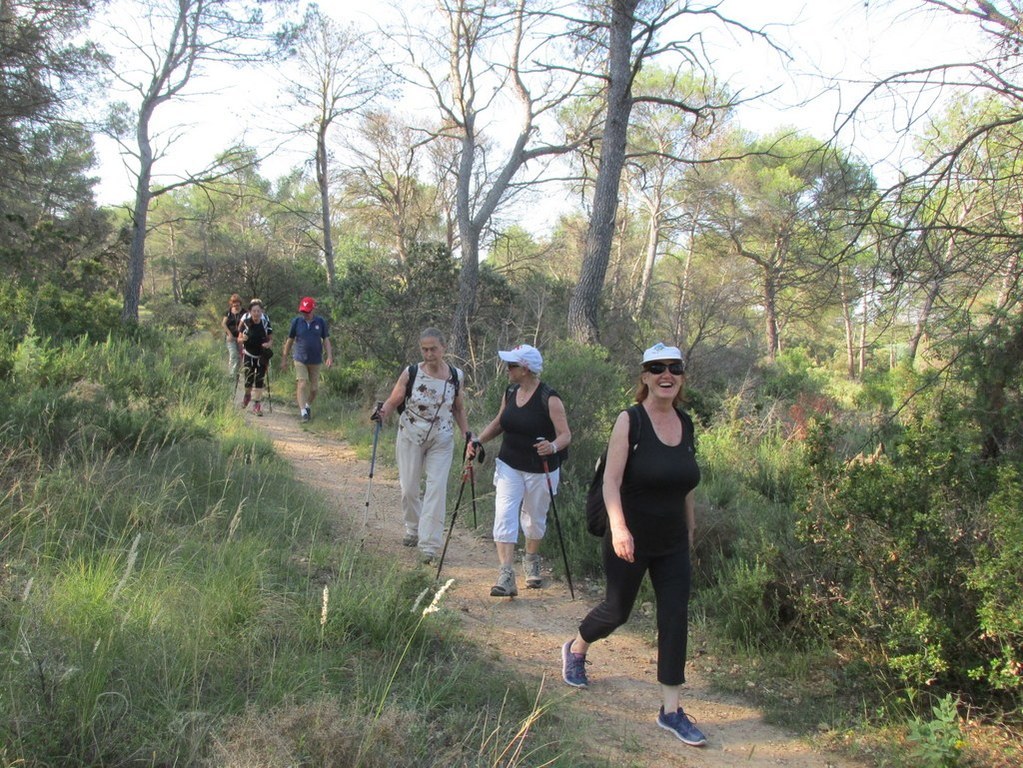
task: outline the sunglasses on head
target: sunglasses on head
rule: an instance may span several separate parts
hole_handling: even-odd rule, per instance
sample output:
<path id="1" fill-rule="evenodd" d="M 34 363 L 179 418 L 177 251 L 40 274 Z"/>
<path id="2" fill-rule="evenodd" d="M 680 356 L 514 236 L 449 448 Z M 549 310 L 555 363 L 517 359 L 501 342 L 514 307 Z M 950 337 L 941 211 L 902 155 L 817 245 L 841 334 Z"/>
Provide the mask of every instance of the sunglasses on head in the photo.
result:
<path id="1" fill-rule="evenodd" d="M 666 370 L 675 376 L 683 375 L 685 371 L 685 365 L 681 362 L 664 363 L 658 362 L 648 364 L 644 367 L 644 371 L 657 375 L 663 374 Z"/>

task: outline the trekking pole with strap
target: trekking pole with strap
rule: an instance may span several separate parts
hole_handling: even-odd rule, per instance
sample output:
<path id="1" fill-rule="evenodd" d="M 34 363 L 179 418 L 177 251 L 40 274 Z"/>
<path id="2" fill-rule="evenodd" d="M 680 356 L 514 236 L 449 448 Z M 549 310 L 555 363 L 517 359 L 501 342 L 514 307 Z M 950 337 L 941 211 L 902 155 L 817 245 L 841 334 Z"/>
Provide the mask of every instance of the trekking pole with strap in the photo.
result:
<path id="1" fill-rule="evenodd" d="M 542 462 L 544 470 L 551 503 L 551 508 L 559 540 L 566 572 L 566 577 L 570 591 L 571 599 L 574 600 L 574 589 L 569 567 L 566 549 L 558 515 L 555 500 L 548 462 L 546 457 L 542 457 Z"/>
<path id="2" fill-rule="evenodd" d="M 440 576 L 457 516 L 467 479 L 471 471 L 471 464 L 472 460 L 464 461 L 463 467 L 461 484 L 454 508 L 446 537 L 439 561 L 435 580 L 439 581 Z M 465 452 L 463 450 L 463 460 Z"/>
<path id="3" fill-rule="evenodd" d="M 464 491 L 467 478 L 471 482 L 474 519 L 475 526 L 476 506 L 474 484 L 473 459 L 467 459 L 467 453 L 470 442 L 471 433 L 467 432 L 465 445 L 463 451 L 463 468 L 461 485 L 445 540 L 438 566 L 436 578 L 438 581 L 456 520 L 457 514 Z M 474 445 L 476 449 L 474 458 L 481 462 L 485 459 L 485 453 L 480 443 L 476 441 Z"/>
<path id="4" fill-rule="evenodd" d="M 272 366 L 269 358 L 266 359 L 265 383 L 266 397 L 268 411 L 271 415 L 273 412 L 270 385 L 271 376 L 270 375 Z"/>
<path id="5" fill-rule="evenodd" d="M 375 462 L 379 437 L 382 427 L 382 419 L 379 414 L 380 410 L 383 406 L 383 402 L 378 401 L 372 419 L 376 421 L 368 480 L 364 514 L 364 526 L 368 525 L 369 513 L 370 496 L 375 467 Z"/>
<path id="6" fill-rule="evenodd" d="M 473 527 L 475 530 L 478 526 L 475 484 L 475 475 L 471 461 L 469 464 L 469 475 L 473 516 Z M 481 442 L 473 440 L 474 454 L 478 462 L 482 464 L 485 459 L 485 451 Z M 466 433 L 467 447 L 472 433 Z"/>
<path id="7" fill-rule="evenodd" d="M 238 361 L 234 371 L 235 375 L 234 380 L 234 388 L 232 398 L 232 403 L 237 402 L 237 392 L 241 370 L 243 366 L 242 363 L 242 356 L 240 350 L 237 350 L 237 341 L 235 341 Z"/>

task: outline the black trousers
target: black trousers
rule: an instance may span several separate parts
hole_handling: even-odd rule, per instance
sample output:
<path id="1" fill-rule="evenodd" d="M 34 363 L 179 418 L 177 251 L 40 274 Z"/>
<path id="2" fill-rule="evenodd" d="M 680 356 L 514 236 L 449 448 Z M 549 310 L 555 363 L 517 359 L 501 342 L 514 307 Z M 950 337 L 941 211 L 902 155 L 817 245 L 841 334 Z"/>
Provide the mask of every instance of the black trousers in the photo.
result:
<path id="1" fill-rule="evenodd" d="M 245 385 L 246 389 L 263 389 L 267 370 L 267 360 L 261 356 L 256 358 L 246 353 L 244 356 L 245 380 Z"/>
<path id="2" fill-rule="evenodd" d="M 644 576 L 648 571 L 655 594 L 658 647 L 657 680 L 665 685 L 680 685 L 685 682 L 684 668 L 687 650 L 688 624 L 688 609 L 691 579 L 691 565 L 689 547 L 659 556 L 645 556 L 637 551 L 633 563 L 623 560 L 614 553 L 610 533 L 603 538 L 602 553 L 606 579 L 605 599 L 584 618 L 579 627 L 580 636 L 588 643 L 605 638 L 628 620 Z"/>

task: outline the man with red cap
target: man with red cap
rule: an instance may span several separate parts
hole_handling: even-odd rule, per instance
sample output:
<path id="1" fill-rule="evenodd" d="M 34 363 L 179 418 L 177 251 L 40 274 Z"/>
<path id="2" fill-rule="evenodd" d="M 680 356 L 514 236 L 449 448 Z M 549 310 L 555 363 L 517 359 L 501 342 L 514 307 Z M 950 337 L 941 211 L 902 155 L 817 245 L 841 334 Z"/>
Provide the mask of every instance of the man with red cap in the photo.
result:
<path id="1" fill-rule="evenodd" d="M 292 350 L 297 384 L 296 389 L 296 397 L 302 422 L 308 422 L 311 417 L 311 406 L 317 395 L 319 379 L 319 370 L 322 363 L 331 368 L 333 360 L 328 325 L 325 318 L 314 315 L 316 303 L 312 297 L 303 297 L 298 305 L 299 316 L 293 319 L 282 353 L 282 366 L 285 366 Z"/>

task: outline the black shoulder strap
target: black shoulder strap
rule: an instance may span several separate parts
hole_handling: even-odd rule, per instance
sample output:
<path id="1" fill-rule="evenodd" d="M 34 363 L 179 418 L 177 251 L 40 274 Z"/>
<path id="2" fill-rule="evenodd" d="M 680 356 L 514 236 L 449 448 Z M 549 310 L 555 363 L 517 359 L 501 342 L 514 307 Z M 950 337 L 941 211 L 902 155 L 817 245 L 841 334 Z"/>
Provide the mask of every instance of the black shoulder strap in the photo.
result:
<path id="1" fill-rule="evenodd" d="M 454 388 L 454 397 L 458 396 L 460 385 L 460 381 L 458 375 L 458 371 L 452 363 L 448 363 L 449 366 L 450 378 Z"/>
<path id="2" fill-rule="evenodd" d="M 413 364 L 408 366 L 408 374 L 405 393 L 405 401 L 408 401 L 412 394 L 414 383 L 418 370 L 418 364 Z"/>
<path id="3" fill-rule="evenodd" d="M 541 398 L 545 411 L 549 414 L 549 399 L 553 391 L 553 389 L 545 382 L 541 381 L 540 385 Z"/>
<path id="4" fill-rule="evenodd" d="M 687 442 L 695 449 L 695 427 L 691 415 L 677 407 L 675 409 L 683 426 L 683 442 Z"/>
<path id="5" fill-rule="evenodd" d="M 630 422 L 629 431 L 629 439 L 630 453 L 635 451 L 638 447 L 642 426 L 642 419 L 638 411 L 641 406 L 637 404 L 629 407 L 626 412 L 628 413 Z"/>

